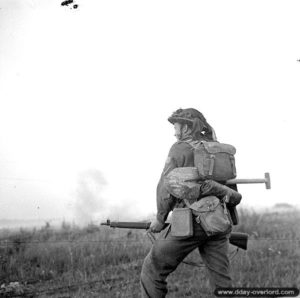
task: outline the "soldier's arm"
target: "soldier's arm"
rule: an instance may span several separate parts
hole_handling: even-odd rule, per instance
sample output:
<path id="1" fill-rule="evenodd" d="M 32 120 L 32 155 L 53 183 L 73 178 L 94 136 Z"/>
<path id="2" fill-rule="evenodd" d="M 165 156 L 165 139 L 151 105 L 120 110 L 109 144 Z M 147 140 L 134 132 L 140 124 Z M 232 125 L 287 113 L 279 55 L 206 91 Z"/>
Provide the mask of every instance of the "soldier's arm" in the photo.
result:
<path id="1" fill-rule="evenodd" d="M 177 142 L 172 146 L 170 150 L 159 182 L 157 188 L 157 220 L 163 224 L 167 218 L 170 211 L 175 207 L 176 201 L 172 195 L 167 191 L 164 185 L 164 179 L 174 168 L 193 165 L 193 154 L 189 145 L 185 143 Z"/>
<path id="2" fill-rule="evenodd" d="M 168 156 L 163 172 L 161 175 L 159 182 L 157 186 L 157 219 L 160 223 L 164 223 L 166 220 L 170 211 L 172 210 L 175 204 L 175 202 L 171 196 L 171 195 L 166 189 L 164 185 L 164 178 L 172 169 L 176 168 L 176 164 L 173 159 L 172 159 Z"/>

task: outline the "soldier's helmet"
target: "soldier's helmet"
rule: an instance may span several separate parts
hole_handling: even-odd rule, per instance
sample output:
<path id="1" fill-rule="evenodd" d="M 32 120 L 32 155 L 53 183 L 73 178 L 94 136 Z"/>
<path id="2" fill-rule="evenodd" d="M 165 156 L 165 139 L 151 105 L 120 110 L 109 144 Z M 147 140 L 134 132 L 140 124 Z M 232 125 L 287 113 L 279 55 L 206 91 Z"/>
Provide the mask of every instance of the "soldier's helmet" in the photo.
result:
<path id="1" fill-rule="evenodd" d="M 169 122 L 173 124 L 177 122 L 179 123 L 186 124 L 192 129 L 192 135 L 194 139 L 198 139 L 203 138 L 209 140 L 216 140 L 216 138 L 215 133 L 213 129 L 208 123 L 202 113 L 197 110 L 193 108 L 189 108 L 185 109 L 179 109 L 174 112 L 173 113 L 168 119 Z"/>

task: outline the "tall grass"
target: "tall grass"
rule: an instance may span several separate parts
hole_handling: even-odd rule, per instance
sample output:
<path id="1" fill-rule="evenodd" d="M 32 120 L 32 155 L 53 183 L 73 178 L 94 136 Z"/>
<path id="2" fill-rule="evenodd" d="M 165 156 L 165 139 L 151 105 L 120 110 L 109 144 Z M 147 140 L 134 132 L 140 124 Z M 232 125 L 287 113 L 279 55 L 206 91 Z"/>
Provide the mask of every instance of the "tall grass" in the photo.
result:
<path id="1" fill-rule="evenodd" d="M 139 275 L 143 259 L 151 247 L 151 243 L 147 238 L 144 231 L 109 229 L 111 228 L 92 225 L 83 228 L 63 223 L 60 229 L 54 229 L 48 223 L 41 229 L 26 230 L 22 229 L 17 232 L 4 231 L 0 236 L 0 285 L 15 281 L 25 284 L 32 284 L 35 291 L 96 280 L 102 281 L 89 286 L 82 286 L 72 288 L 72 297 L 139 297 Z M 245 232 L 250 235 L 247 251 L 240 251 L 232 261 L 232 269 L 235 286 L 261 287 L 282 286 L 300 286 L 300 230 L 298 225 L 300 218 L 300 213 L 296 211 L 288 213 L 257 213 L 246 210 L 239 210 L 240 218 L 240 224 L 233 230 Z M 169 287 L 170 297 L 210 297 L 210 289 L 206 270 L 189 266 L 182 264 L 169 278 Z M 50 296 L 57 297 L 63 292 L 71 292 L 71 287 L 57 292 L 52 292 Z M 199 253 L 195 252 L 189 258 L 200 261 Z M 39 295 L 47 297 L 45 293 Z"/>

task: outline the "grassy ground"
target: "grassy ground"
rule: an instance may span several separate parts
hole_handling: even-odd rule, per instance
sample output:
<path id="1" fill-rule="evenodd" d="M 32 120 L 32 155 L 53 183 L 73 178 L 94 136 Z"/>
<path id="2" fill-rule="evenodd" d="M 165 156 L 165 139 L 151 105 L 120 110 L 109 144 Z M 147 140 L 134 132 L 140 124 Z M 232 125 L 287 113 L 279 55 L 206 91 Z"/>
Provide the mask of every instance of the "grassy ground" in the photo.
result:
<path id="1" fill-rule="evenodd" d="M 19 293 L 23 295 L 33 293 L 38 297 L 139 297 L 139 276 L 143 259 L 149 251 L 151 244 L 144 231 L 124 230 L 113 229 L 91 225 L 84 228 L 75 227 L 64 223 L 60 229 L 53 229 L 48 225 L 38 230 L 22 230 L 15 232 L 2 230 L 0 238 L 0 287 L 0 293 Z M 234 230 L 245 232 L 250 235 L 247 252 L 242 250 L 232 259 L 232 271 L 235 286 L 252 287 L 300 287 L 300 230 L 299 226 L 300 212 L 258 214 L 251 212 L 240 210 L 240 225 Z M 193 267 L 183 264 L 169 277 L 169 297 L 211 297 L 206 269 Z M 187 258 L 201 262 L 199 255 L 195 252 Z M 9 286 L 9 282 L 18 282 Z"/>

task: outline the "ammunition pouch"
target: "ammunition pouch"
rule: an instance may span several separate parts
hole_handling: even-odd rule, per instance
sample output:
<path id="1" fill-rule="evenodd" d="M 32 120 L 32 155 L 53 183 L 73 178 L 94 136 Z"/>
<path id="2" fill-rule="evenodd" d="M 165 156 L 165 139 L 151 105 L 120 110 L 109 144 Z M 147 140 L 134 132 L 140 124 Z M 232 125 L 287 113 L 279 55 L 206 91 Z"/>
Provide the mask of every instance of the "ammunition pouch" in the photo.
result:
<path id="1" fill-rule="evenodd" d="M 171 228 L 171 235 L 175 237 L 189 237 L 193 235 L 193 221 L 192 210 L 189 208 L 174 208 L 173 213 L 172 211 Z"/>

